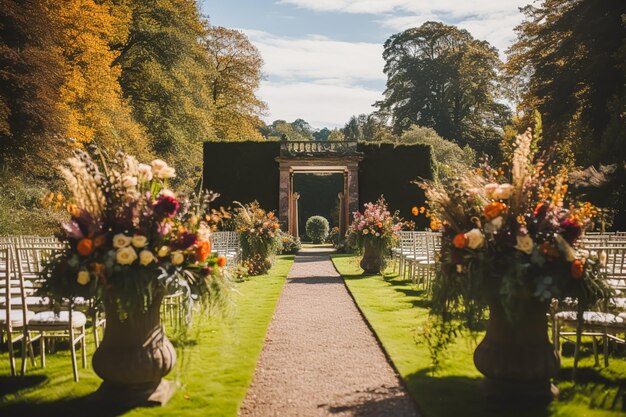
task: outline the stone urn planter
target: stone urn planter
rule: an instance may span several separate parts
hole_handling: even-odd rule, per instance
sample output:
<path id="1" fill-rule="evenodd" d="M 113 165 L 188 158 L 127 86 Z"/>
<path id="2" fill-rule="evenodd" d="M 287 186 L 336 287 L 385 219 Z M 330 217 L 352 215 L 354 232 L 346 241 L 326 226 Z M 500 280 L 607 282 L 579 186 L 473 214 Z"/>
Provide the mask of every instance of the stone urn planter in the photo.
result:
<path id="1" fill-rule="evenodd" d="M 501 403 L 548 403 L 558 395 L 558 390 L 551 382 L 551 378 L 556 377 L 560 367 L 560 358 L 548 338 L 548 327 L 546 315 L 548 307 L 546 303 L 533 301 L 528 303 L 524 316 L 518 322 L 511 322 L 507 317 L 500 303 L 496 302 L 490 304 L 490 315 L 485 336 L 474 352 L 474 362 L 476 367 L 485 377 L 481 383 L 483 392 L 489 400 Z"/>
<path id="2" fill-rule="evenodd" d="M 145 313 L 133 314 L 124 321 L 120 321 L 114 303 L 110 300 L 105 300 L 106 325 L 103 340 L 94 354 L 92 362 L 94 370 L 103 381 L 96 394 L 108 403 L 123 407 L 154 406 L 166 404 L 174 392 L 174 384 L 163 379 L 172 369 L 176 361 L 175 349 L 166 336 L 160 321 L 160 306 L 164 295 L 160 294 L 154 298 L 152 305 Z"/>
<path id="3" fill-rule="evenodd" d="M 381 245 L 377 245 L 370 239 L 365 239 L 364 244 L 364 251 L 363 256 L 360 262 L 360 267 L 364 270 L 364 274 L 377 274 L 381 273 L 384 269 L 385 265 L 384 253 L 384 249 Z"/>

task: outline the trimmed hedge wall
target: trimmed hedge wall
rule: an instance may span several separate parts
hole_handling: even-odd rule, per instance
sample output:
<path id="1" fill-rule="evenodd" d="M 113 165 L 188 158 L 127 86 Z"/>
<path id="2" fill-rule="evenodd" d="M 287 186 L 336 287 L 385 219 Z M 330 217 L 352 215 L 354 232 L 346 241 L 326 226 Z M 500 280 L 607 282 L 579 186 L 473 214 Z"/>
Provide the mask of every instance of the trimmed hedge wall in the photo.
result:
<path id="1" fill-rule="evenodd" d="M 310 216 L 319 215 L 326 218 L 329 222 L 331 228 L 338 225 L 335 221 L 334 216 L 338 221 L 338 193 L 343 191 L 343 175 L 340 173 L 328 175 L 304 174 L 297 173 L 294 177 L 294 191 L 299 192 L 301 196 L 298 203 L 299 211 L 299 229 L 301 236 L 305 234 L 305 223 Z"/>
<path id="2" fill-rule="evenodd" d="M 214 191 L 222 195 L 211 205 L 215 207 L 222 206 L 226 207 L 231 206 L 233 201 L 238 201 L 245 203 L 257 200 L 264 209 L 278 213 L 279 201 L 279 172 L 278 163 L 274 160 L 280 154 L 280 142 L 269 142 L 246 141 L 242 142 L 204 142 L 204 167 L 203 172 L 204 188 Z"/>
<path id="3" fill-rule="evenodd" d="M 244 142 L 205 142 L 204 147 L 204 187 L 222 195 L 213 203 L 214 207 L 223 206 L 231 206 L 233 201 L 245 203 L 256 200 L 266 209 L 278 212 L 279 200 L 279 173 L 278 164 L 275 159 L 280 153 L 280 142 L 267 142 L 248 141 Z M 432 151 L 429 145 L 403 145 L 358 143 L 358 150 L 364 154 L 364 158 L 359 167 L 359 181 L 360 207 L 367 202 L 374 201 L 383 193 L 392 211 L 399 210 L 402 217 L 408 220 L 416 220 L 419 229 L 428 225 L 424 216 L 416 218 L 411 215 L 411 207 L 423 205 L 425 200 L 422 190 L 411 182 L 421 177 L 431 179 L 433 176 Z M 325 184 L 335 189 L 333 176 L 323 179 L 296 176 L 296 192 L 302 186 L 314 189 Z M 303 195 L 300 201 L 300 217 L 307 214 L 307 198 Z M 333 200 L 336 196 L 336 189 L 328 190 Z M 317 212 L 312 214 L 329 215 Z"/>
<path id="4" fill-rule="evenodd" d="M 376 201 L 382 193 L 388 203 L 391 211 L 399 210 L 401 216 L 407 220 L 415 220 L 419 229 L 426 227 L 428 223 L 423 215 L 416 218 L 411 213 L 411 207 L 424 205 L 425 199 L 423 191 L 413 182 L 419 178 L 433 179 L 432 148 L 428 145 L 396 145 L 387 143 L 375 144 L 359 143 L 358 150 L 364 153 L 364 158 L 359 167 L 359 197 L 361 210 L 364 203 Z"/>

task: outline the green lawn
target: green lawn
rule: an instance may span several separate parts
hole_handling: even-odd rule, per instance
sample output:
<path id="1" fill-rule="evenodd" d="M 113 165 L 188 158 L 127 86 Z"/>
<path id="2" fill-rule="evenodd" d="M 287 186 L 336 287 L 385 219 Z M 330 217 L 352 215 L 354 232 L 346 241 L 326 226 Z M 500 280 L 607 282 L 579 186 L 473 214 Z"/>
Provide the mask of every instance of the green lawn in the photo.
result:
<path id="1" fill-rule="evenodd" d="M 572 354 L 564 356 L 561 374 L 558 383 L 561 393 L 560 400 L 552 403 L 548 409 L 535 410 L 522 409 L 514 412 L 495 409 L 483 400 L 477 385 L 482 375 L 473 367 L 472 353 L 477 342 L 470 337 L 460 337 L 451 347 L 443 359 L 441 369 L 434 376 L 430 370 L 430 358 L 427 347 L 421 340 L 418 329 L 426 323 L 428 302 L 424 293 L 409 282 L 401 279 L 396 275 L 362 277 L 357 258 L 349 255 L 334 255 L 333 260 L 360 308 L 375 331 L 425 417 L 467 416 L 494 417 L 499 416 L 548 417 L 592 417 L 625 415 L 621 410 L 621 396 L 626 390 L 626 359 L 623 354 L 612 355 L 609 368 L 594 368 L 592 356 L 586 351 L 579 370 L 580 381 L 575 387 L 571 381 Z"/>
<path id="2" fill-rule="evenodd" d="M 279 256 L 268 275 L 255 277 L 236 285 L 237 292 L 232 296 L 233 306 L 223 319 L 203 320 L 191 334 L 192 341 L 184 352 L 177 348 L 178 361 L 175 369 L 168 379 L 175 380 L 181 385 L 167 407 L 135 409 L 122 415 L 130 416 L 235 416 L 253 376 L 258 356 L 262 348 L 266 332 L 287 275 L 293 261 L 294 256 Z M 46 369 L 30 369 L 25 378 L 10 378 L 7 353 L 0 354 L 0 416 L 77 416 L 86 417 L 118 415 L 105 410 L 95 409 L 83 398 L 99 387 L 100 381 L 90 367 L 80 370 L 80 383 L 73 383 L 70 359 L 67 349 L 49 356 Z M 91 344 L 88 351 L 91 356 L 95 347 Z M 93 343 L 93 337 L 88 334 L 88 339 Z"/>

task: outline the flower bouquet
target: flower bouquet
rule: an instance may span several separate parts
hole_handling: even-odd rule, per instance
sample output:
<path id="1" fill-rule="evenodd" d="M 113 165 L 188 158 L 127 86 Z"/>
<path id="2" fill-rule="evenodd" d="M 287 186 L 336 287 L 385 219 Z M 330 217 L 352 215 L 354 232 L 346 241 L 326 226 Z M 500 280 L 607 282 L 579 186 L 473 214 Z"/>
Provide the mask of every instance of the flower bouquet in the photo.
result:
<path id="1" fill-rule="evenodd" d="M 149 165 L 140 163 L 132 156 L 119 153 L 113 161 L 106 161 L 102 154 L 98 165 L 85 151 L 77 151 L 76 156 L 69 159 L 60 171 L 73 196 L 68 205 L 71 220 L 62 227 L 59 237 L 67 246 L 64 250 L 56 252 L 44 268 L 42 294 L 49 296 L 57 306 L 65 299 L 88 298 L 104 304 L 107 323 L 103 340 L 93 358 L 94 371 L 105 380 L 100 391 L 109 392 L 119 400 L 126 397 L 130 403 L 147 400 L 164 403 L 169 395 L 162 378 L 174 366 L 175 352 L 164 333 L 159 314 L 161 301 L 166 294 L 181 291 L 208 306 L 224 296 L 228 283 L 221 270 L 225 259 L 211 255 L 210 230 L 202 215 L 213 195 L 204 192 L 194 201 L 178 196 L 168 188 L 168 180 L 175 176 L 175 170 L 163 161 L 155 160 Z"/>
<path id="2" fill-rule="evenodd" d="M 485 383 L 491 387 L 514 387 L 519 392 L 536 393 L 539 397 L 550 394 L 549 380 L 559 368 L 558 355 L 548 341 L 546 313 L 552 299 L 576 298 L 581 308 L 587 308 L 609 295 L 609 291 L 599 271 L 599 261 L 596 256 L 576 248 L 577 241 L 593 214 L 588 205 L 580 205 L 567 197 L 567 170 L 549 165 L 549 159 L 538 156 L 532 134 L 530 130 L 518 136 L 512 160 L 497 169 L 485 163 L 475 172 L 470 172 L 445 184 L 433 182 L 422 182 L 432 215 L 441 219 L 443 232 L 438 276 L 433 289 L 432 309 L 446 323 L 454 317 L 463 317 L 463 323 L 473 329 L 483 318 L 485 310 L 489 306 L 490 317 L 485 338 L 475 351 L 475 365 L 487 378 Z M 520 381 L 533 385 L 520 388 Z"/>
<path id="3" fill-rule="evenodd" d="M 262 209 L 257 201 L 245 205 L 235 202 L 240 206 L 235 209 L 236 211 L 234 218 L 235 225 L 240 237 L 243 261 L 250 275 L 259 275 L 264 274 L 272 267 L 272 258 L 280 247 L 281 243 L 280 226 L 273 212 L 268 212 Z"/>
<path id="4" fill-rule="evenodd" d="M 370 202 L 365 204 L 363 213 L 357 211 L 353 213 L 353 220 L 347 232 L 352 235 L 358 248 L 363 251 L 363 256 L 360 265 L 366 274 L 375 274 L 379 273 L 384 269 L 385 263 L 385 258 L 388 254 L 396 237 L 396 233 L 403 228 L 404 224 L 397 211 L 392 214 L 388 209 L 385 199 L 381 196 L 375 203 Z"/>

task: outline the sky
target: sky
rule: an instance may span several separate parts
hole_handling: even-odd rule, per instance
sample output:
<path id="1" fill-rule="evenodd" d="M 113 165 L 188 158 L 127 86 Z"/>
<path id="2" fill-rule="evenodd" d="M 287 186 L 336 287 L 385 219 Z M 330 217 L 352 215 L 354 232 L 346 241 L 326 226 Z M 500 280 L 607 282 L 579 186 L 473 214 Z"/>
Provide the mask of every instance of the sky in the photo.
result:
<path id="1" fill-rule="evenodd" d="M 477 39 L 486 40 L 498 49 L 501 55 L 515 38 L 513 28 L 523 20 L 519 9 L 532 0 L 199 0 L 202 13 L 209 18 L 210 24 L 242 30 L 258 49 L 264 61 L 263 71 L 264 77 L 257 95 L 268 104 L 268 113 L 262 118 L 268 123 L 277 119 L 292 121 L 300 117 L 316 128 L 327 127 L 342 127 L 352 115 L 372 112 L 374 103 L 382 98 L 386 81 L 382 56 L 384 42 L 393 34 L 429 21 L 439 21 L 466 29 Z"/>

